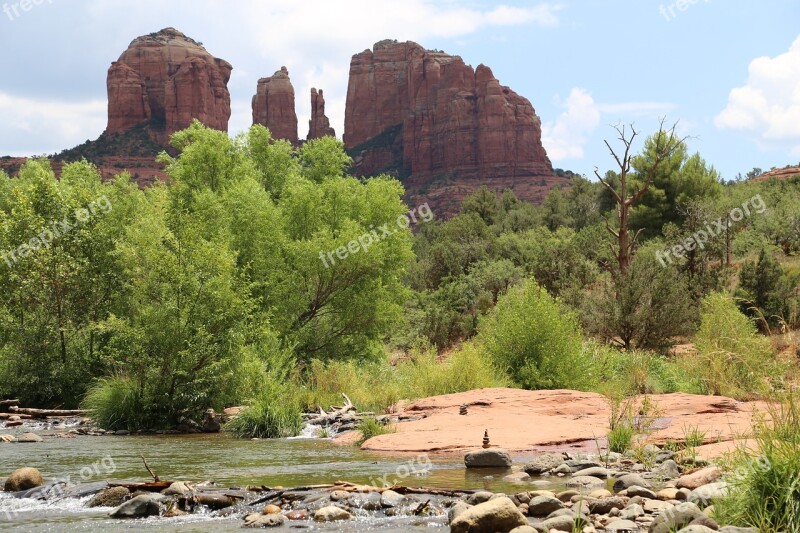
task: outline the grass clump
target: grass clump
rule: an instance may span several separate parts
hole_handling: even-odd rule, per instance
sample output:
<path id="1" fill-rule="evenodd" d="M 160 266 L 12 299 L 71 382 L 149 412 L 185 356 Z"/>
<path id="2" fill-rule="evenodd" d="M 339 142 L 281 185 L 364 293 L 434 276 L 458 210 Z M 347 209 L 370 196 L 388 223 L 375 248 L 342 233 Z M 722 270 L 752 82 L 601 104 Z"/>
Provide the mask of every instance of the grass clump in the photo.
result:
<path id="1" fill-rule="evenodd" d="M 703 299 L 700 329 L 694 339 L 698 354 L 681 359 L 689 375 L 695 376 L 702 393 L 728 396 L 738 399 L 750 399 L 754 396 L 765 395 L 781 386 L 780 381 L 786 370 L 776 359 L 769 340 L 759 334 L 753 321 L 741 313 L 730 296 L 716 292 Z"/>
<path id="2" fill-rule="evenodd" d="M 225 425 L 225 429 L 238 437 L 247 438 L 282 438 L 296 436 L 301 430 L 303 426 L 302 411 L 298 395 L 292 386 L 273 382 L 266 385 L 250 405 Z"/>
<path id="3" fill-rule="evenodd" d="M 715 517 L 720 524 L 755 527 L 761 532 L 770 533 L 781 531 L 800 531 L 800 400 L 793 394 L 781 404 L 771 408 L 767 416 L 760 418 L 754 429 L 754 437 L 761 455 L 755 458 L 745 449 L 738 450 L 733 459 L 733 474 L 728 478 L 731 488 L 728 496 L 715 502 Z"/>
<path id="4" fill-rule="evenodd" d="M 142 429 L 145 421 L 145 415 L 142 399 L 141 389 L 133 379 L 125 376 L 115 376 L 98 380 L 87 392 L 82 402 L 82 408 L 88 410 L 90 417 L 101 427 L 108 430 L 116 430 L 125 429 L 131 431 Z"/>
<path id="5" fill-rule="evenodd" d="M 369 439 L 379 435 L 393 433 L 397 430 L 394 426 L 390 426 L 373 417 L 368 417 L 361 421 L 358 428 L 361 434 L 361 438 L 357 441 L 357 445 L 361 445 Z"/>

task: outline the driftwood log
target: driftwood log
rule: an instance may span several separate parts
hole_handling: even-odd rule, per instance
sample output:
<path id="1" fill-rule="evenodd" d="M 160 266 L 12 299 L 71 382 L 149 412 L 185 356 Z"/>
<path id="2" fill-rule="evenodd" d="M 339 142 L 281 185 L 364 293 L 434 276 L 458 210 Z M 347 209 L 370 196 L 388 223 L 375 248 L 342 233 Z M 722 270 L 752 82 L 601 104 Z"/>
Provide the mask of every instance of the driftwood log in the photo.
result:
<path id="1" fill-rule="evenodd" d="M 331 406 L 332 411 L 327 413 L 320 407 L 320 413 L 310 413 L 304 414 L 304 417 L 309 424 L 320 426 L 328 426 L 338 421 L 345 415 L 352 411 L 356 411 L 356 409 L 347 395 L 343 393 L 342 394 L 346 402 L 342 407 Z"/>
<path id="2" fill-rule="evenodd" d="M 8 419 L 13 416 L 17 416 L 20 420 L 31 419 L 31 415 L 22 414 L 10 413 L 0 413 L 0 420 L 4 420 Z"/>
<path id="3" fill-rule="evenodd" d="M 13 405 L 9 407 L 9 411 L 14 414 L 23 415 L 28 415 L 33 418 L 45 418 L 50 416 L 59 417 L 86 416 L 89 412 L 86 410 L 80 410 L 44 409 L 26 408 Z"/>

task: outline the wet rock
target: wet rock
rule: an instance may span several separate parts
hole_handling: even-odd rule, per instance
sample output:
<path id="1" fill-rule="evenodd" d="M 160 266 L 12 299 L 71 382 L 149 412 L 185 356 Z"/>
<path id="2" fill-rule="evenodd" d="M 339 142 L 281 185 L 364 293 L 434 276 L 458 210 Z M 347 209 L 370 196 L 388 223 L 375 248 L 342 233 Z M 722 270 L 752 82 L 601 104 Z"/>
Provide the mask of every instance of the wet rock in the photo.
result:
<path id="1" fill-rule="evenodd" d="M 121 504 L 109 513 L 109 517 L 122 519 L 127 518 L 136 518 L 159 515 L 161 511 L 161 507 L 160 502 L 163 497 L 159 494 L 144 494 L 135 497 Z"/>
<path id="2" fill-rule="evenodd" d="M 372 492 L 365 494 L 355 494 L 348 500 L 347 504 L 354 509 L 361 509 L 369 511 L 376 511 L 382 509 L 381 494 L 377 492 Z"/>
<path id="3" fill-rule="evenodd" d="M 508 497 L 499 497 L 470 508 L 461 513 L 450 523 L 451 533 L 489 533 L 509 531 L 519 526 L 528 525 L 528 521 Z"/>
<path id="4" fill-rule="evenodd" d="M 538 456 L 524 466 L 522 470 L 532 476 L 536 476 L 548 472 L 564 463 L 564 457 L 560 454 L 545 454 Z"/>
<path id="5" fill-rule="evenodd" d="M 467 497 L 466 502 L 471 505 L 477 505 L 488 501 L 493 497 L 493 493 L 486 491 L 479 491 L 472 494 Z"/>
<path id="6" fill-rule="evenodd" d="M 174 495 L 185 496 L 191 494 L 191 489 L 183 482 L 174 482 L 166 489 L 161 494 L 168 495 Z"/>
<path id="7" fill-rule="evenodd" d="M 264 528 L 279 527 L 284 525 L 286 519 L 280 514 L 267 514 L 269 515 L 254 513 L 245 517 L 245 522 L 242 527 L 245 528 Z"/>
<path id="8" fill-rule="evenodd" d="M 728 484 L 725 482 L 717 482 L 701 486 L 691 492 L 688 498 L 688 501 L 694 503 L 702 508 L 709 506 L 712 502 L 712 500 L 722 498 L 728 493 Z"/>
<path id="9" fill-rule="evenodd" d="M 617 479 L 614 484 L 613 488 L 615 492 L 619 492 L 630 487 L 635 486 L 646 488 L 652 488 L 651 484 L 639 475 L 637 474 L 626 474 Z"/>
<path id="10" fill-rule="evenodd" d="M 468 452 L 464 458 L 466 468 L 487 468 L 491 467 L 498 468 L 510 468 L 512 464 L 512 460 L 508 452 L 500 448 L 490 448 Z"/>
<path id="11" fill-rule="evenodd" d="M 449 509 L 448 514 L 448 523 L 451 523 L 461 514 L 473 506 L 463 501 L 458 501 Z"/>
<path id="12" fill-rule="evenodd" d="M 8 434 L 2 434 L 4 435 L 0 435 L 0 443 L 11 443 L 16 442 L 16 438 L 12 435 Z"/>
<path id="13" fill-rule="evenodd" d="M 26 432 L 21 435 L 17 438 L 17 442 L 22 443 L 36 443 L 44 441 L 42 437 L 34 433 Z"/>
<path id="14" fill-rule="evenodd" d="M 348 520 L 353 516 L 345 510 L 335 506 L 326 506 L 317 510 L 314 515 L 314 521 L 321 522 L 330 522 L 337 521 Z"/>
<path id="15" fill-rule="evenodd" d="M 530 479 L 530 475 L 523 471 L 519 471 L 521 472 L 516 472 L 503 477 L 503 481 L 517 483 L 526 481 Z"/>
<path id="16" fill-rule="evenodd" d="M 217 433 L 221 431 L 221 425 L 219 421 L 219 417 L 215 413 L 214 409 L 209 408 L 204 413 L 201 425 L 203 432 L 210 433 Z"/>
<path id="17" fill-rule="evenodd" d="M 195 495 L 195 500 L 200 504 L 215 510 L 223 509 L 231 506 L 236 503 L 236 499 L 223 494 L 205 493 L 200 493 Z"/>
<path id="18" fill-rule="evenodd" d="M 4 490 L 8 492 L 16 492 L 35 488 L 43 485 L 44 481 L 39 469 L 29 467 L 25 467 L 15 470 L 6 480 L 4 486 Z"/>
<path id="19" fill-rule="evenodd" d="M 350 492 L 339 490 L 330 492 L 330 501 L 339 501 L 348 499 L 352 496 Z M 285 499 L 285 494 L 284 497 Z"/>
<path id="20" fill-rule="evenodd" d="M 665 512 L 659 514 L 649 528 L 649 533 L 668 533 L 678 530 L 687 526 L 695 519 L 703 515 L 702 511 L 694 504 L 689 502 L 685 502 L 680 504 Z"/>
<path id="21" fill-rule="evenodd" d="M 308 520 L 309 513 L 305 510 L 292 510 L 285 514 L 286 519 L 295 521 L 300 520 Z"/>
<path id="22" fill-rule="evenodd" d="M 113 433 L 114 435 L 119 436 L 125 436 L 130 435 L 130 431 L 125 429 L 121 429 L 114 432 Z"/>
<path id="23" fill-rule="evenodd" d="M 704 485 L 717 481 L 721 476 L 721 471 L 716 467 L 707 467 L 681 477 L 676 481 L 676 488 L 686 488 L 692 490 Z"/>
<path id="24" fill-rule="evenodd" d="M 111 487 L 97 494 L 87 503 L 87 507 L 116 507 L 122 504 L 126 498 L 130 497 L 130 491 L 125 487 Z"/>
<path id="25" fill-rule="evenodd" d="M 272 504 L 268 504 L 270 505 L 266 505 L 262 511 L 262 514 L 266 515 L 275 514 L 279 514 L 283 511 L 282 510 L 279 506 Z"/>
<path id="26" fill-rule="evenodd" d="M 546 496 L 537 496 L 528 502 L 528 516 L 541 517 L 545 517 L 555 511 L 564 507 L 564 504 L 557 498 Z"/>
<path id="27" fill-rule="evenodd" d="M 391 490 L 384 490 L 380 497 L 380 503 L 382 507 L 387 508 L 391 508 L 399 506 L 407 502 L 407 498 L 403 495 Z"/>

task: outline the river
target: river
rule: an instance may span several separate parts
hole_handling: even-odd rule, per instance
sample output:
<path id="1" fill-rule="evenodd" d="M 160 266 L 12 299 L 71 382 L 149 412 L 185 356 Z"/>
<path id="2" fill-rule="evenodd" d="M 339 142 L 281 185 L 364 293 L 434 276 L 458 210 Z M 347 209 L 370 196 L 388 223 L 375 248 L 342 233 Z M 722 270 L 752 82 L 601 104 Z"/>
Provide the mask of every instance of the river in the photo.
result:
<path id="1" fill-rule="evenodd" d="M 344 481 L 379 484 L 396 482 L 403 485 L 516 492 L 521 487 L 500 481 L 501 473 L 467 471 L 458 458 L 438 459 L 421 456 L 390 456 L 362 451 L 354 446 L 338 446 L 324 439 L 241 440 L 226 434 L 164 436 L 82 436 L 75 438 L 46 437 L 41 443 L 0 444 L 0 475 L 6 475 L 17 468 L 31 466 L 40 469 L 46 481 L 67 478 L 74 483 L 113 480 L 150 481 L 140 456 L 145 457 L 151 468 L 163 480 L 192 481 L 212 480 L 225 487 L 256 485 L 291 487 Z M 47 503 L 3 497 L 0 492 L 0 530 L 55 532 L 66 531 L 238 531 L 242 523 L 240 518 L 214 518 L 207 515 L 191 515 L 179 518 L 141 520 L 122 522 L 107 518 L 108 509 L 86 509 L 82 501 L 66 500 Z M 334 525 L 301 524 L 309 529 L 323 531 L 448 531 L 443 518 L 413 519 L 406 518 L 371 520 L 365 518 Z"/>

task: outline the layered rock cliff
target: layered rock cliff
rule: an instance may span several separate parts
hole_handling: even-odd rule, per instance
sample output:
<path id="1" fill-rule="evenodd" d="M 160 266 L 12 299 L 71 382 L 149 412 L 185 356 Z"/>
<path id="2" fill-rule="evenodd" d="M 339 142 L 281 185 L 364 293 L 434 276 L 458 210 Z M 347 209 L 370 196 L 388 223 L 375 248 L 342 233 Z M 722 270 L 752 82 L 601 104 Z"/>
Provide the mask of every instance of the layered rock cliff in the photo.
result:
<path id="1" fill-rule="evenodd" d="M 328 118 L 325 113 L 325 103 L 323 91 L 311 88 L 311 117 L 309 121 L 309 131 L 307 136 L 307 140 L 328 136 L 335 136 L 335 131 L 331 126 Z"/>
<path id="2" fill-rule="evenodd" d="M 233 67 L 229 63 L 208 53 L 202 45 L 172 27 L 158 32 L 136 38 L 109 69 L 107 79 L 108 101 L 108 117 L 107 134 L 123 132 L 143 123 L 147 123 L 153 137 L 160 144 L 166 146 L 170 134 L 185 128 L 196 118 L 211 128 L 227 131 L 231 110 L 227 84 Z"/>
<path id="3" fill-rule="evenodd" d="M 474 70 L 459 57 L 428 50 L 413 42 L 382 41 L 352 58 L 346 106 L 344 144 L 354 157 L 357 172 L 363 176 L 388 171 L 403 179 L 410 199 L 433 201 L 445 214 L 454 213 L 463 197 L 484 184 L 498 191 L 511 187 L 522 199 L 539 201 L 553 185 L 567 181 L 554 176 L 551 164 L 541 143 L 541 122 L 529 101 L 509 88 L 501 85 L 487 66 L 480 65 Z"/>
<path id="4" fill-rule="evenodd" d="M 298 122 L 295 107 L 295 94 L 293 86 L 290 80 L 287 68 L 283 66 L 270 77 L 258 79 L 257 92 L 252 99 L 253 124 L 261 124 L 268 128 L 275 139 L 282 139 L 289 140 L 295 146 L 298 142 Z"/>

